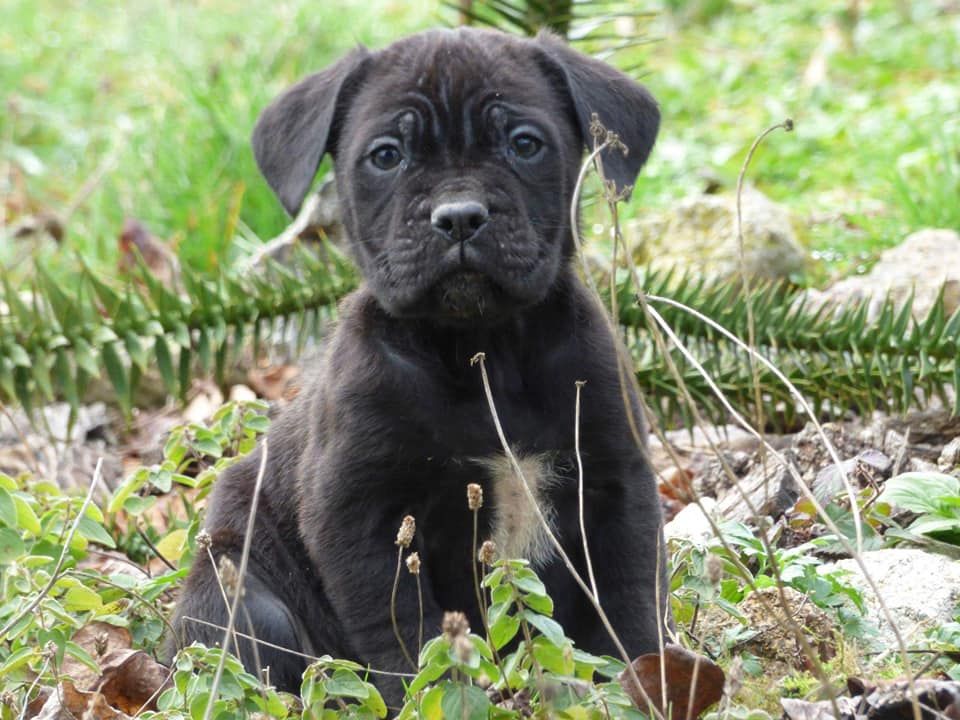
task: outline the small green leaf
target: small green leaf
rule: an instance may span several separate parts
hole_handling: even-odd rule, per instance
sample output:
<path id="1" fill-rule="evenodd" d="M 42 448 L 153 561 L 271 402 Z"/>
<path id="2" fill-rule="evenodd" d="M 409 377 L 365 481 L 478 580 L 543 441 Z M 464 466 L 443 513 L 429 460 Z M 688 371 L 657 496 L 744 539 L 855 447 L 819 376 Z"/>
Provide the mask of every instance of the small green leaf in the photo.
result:
<path id="1" fill-rule="evenodd" d="M 444 685 L 441 707 L 445 718 L 460 720 L 486 720 L 490 703 L 485 692 L 476 686 L 450 682 Z"/>
<path id="2" fill-rule="evenodd" d="M 101 524 L 86 516 L 80 518 L 78 526 L 78 533 L 89 540 L 112 549 L 116 548 L 115 542 Z"/>
<path id="3" fill-rule="evenodd" d="M 941 514 L 940 498 L 960 496 L 960 480 L 952 476 L 935 472 L 910 472 L 899 475 L 888 480 L 882 493 L 878 496 L 877 501 L 897 506 L 912 512 Z"/>
<path id="4" fill-rule="evenodd" d="M 523 615 L 526 620 L 538 630 L 552 643 L 557 647 L 561 647 L 568 642 L 561 626 L 555 621 L 545 616 L 530 610 L 524 610 Z"/>
<path id="5" fill-rule="evenodd" d="M 84 612 L 92 610 L 100 610 L 103 606 L 103 601 L 99 594 L 93 590 L 83 585 L 78 584 L 68 589 L 63 598 L 63 605 L 68 610 L 76 612 Z"/>
<path id="6" fill-rule="evenodd" d="M 39 648 L 31 646 L 27 646 L 15 651 L 0 664 L 0 677 L 6 677 L 11 673 L 29 663 L 40 658 L 41 652 Z"/>
<path id="7" fill-rule="evenodd" d="M 499 650 L 512 640 L 516 635 L 520 627 L 520 619 L 514 615 L 503 613 L 498 617 L 497 621 L 491 624 L 490 629 L 490 640 L 492 645 Z"/>
<path id="8" fill-rule="evenodd" d="M 12 495 L 6 490 L 0 487 L 0 522 L 11 528 L 16 528 L 18 525 L 17 510 Z"/>
<path id="9" fill-rule="evenodd" d="M 33 509 L 24 498 L 14 495 L 13 500 L 16 507 L 17 519 L 17 525 L 34 537 L 39 537 L 42 533 L 42 528 L 39 520 Z"/>
<path id="10" fill-rule="evenodd" d="M 91 670 L 96 673 L 100 673 L 100 668 L 98 664 L 94 659 L 85 649 L 75 642 L 71 641 L 67 641 L 64 647 L 65 653 L 73 657 Z"/>
<path id="11" fill-rule="evenodd" d="M 10 528 L 0 528 L 0 564 L 7 564 L 13 562 L 26 553 L 25 546 L 19 534 L 14 530 Z"/>
<path id="12" fill-rule="evenodd" d="M 337 670 L 326 683 L 327 692 L 332 696 L 349 697 L 364 699 L 369 696 L 370 686 L 362 681 L 354 672 L 347 670 Z"/>
<path id="13" fill-rule="evenodd" d="M 129 400 L 130 396 L 130 387 L 127 372 L 119 355 L 115 344 L 111 342 L 104 345 L 101 350 L 101 355 L 106 371 L 118 400 L 126 415 L 129 415 L 131 409 Z"/>

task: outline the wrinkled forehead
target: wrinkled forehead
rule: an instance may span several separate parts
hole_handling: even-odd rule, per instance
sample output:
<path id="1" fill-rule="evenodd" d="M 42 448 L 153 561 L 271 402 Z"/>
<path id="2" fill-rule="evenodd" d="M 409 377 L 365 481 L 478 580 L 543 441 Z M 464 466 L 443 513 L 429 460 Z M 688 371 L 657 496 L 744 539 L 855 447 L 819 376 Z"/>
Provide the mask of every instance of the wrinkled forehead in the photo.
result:
<path id="1" fill-rule="evenodd" d="M 389 121 L 399 112 L 411 109 L 425 126 L 441 130 L 450 130 L 481 117 L 492 107 L 504 107 L 513 113 L 535 119 L 539 116 L 560 120 L 568 114 L 563 97 L 556 84 L 541 68 L 536 49 L 528 42 L 500 34 L 476 32 L 439 31 L 415 36 L 399 42 L 378 53 L 363 85 L 355 98 L 351 115 L 365 124 L 374 125 Z"/>

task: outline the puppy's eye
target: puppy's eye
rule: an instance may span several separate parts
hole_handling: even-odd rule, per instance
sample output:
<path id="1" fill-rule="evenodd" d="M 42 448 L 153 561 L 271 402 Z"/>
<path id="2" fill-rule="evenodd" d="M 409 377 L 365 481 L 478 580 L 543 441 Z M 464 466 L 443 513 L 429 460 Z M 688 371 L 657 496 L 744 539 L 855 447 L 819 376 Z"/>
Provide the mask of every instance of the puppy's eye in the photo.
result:
<path id="1" fill-rule="evenodd" d="M 517 157 L 524 159 L 531 159 L 539 153 L 543 146 L 543 142 L 538 138 L 528 133 L 517 133 L 510 139 L 510 147 Z"/>
<path id="2" fill-rule="evenodd" d="M 383 171 L 391 170 L 399 166 L 403 159 L 402 153 L 395 145 L 389 144 L 382 144 L 373 149 L 370 153 L 370 160 L 375 167 Z"/>

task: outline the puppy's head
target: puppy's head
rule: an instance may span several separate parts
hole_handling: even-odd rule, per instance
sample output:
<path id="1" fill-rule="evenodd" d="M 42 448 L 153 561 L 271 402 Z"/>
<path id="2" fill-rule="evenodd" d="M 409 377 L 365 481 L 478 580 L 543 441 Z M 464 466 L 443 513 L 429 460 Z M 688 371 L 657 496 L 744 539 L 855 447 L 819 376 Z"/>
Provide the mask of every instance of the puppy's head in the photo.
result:
<path id="1" fill-rule="evenodd" d="M 592 143 L 589 125 L 595 112 L 605 127 L 618 133 L 630 152 L 608 151 L 604 158 L 605 175 L 621 187 L 632 184 L 653 145 L 659 122 L 658 107 L 645 89 L 614 69 L 574 51 L 549 33 L 528 41 L 492 31 L 465 30 L 425 32 L 400 41 L 377 53 L 358 48 L 333 66 L 296 84 L 265 109 L 254 131 L 253 148 L 261 170 L 287 210 L 295 214 L 308 191 L 322 156 L 329 151 L 334 161 L 345 224 L 356 259 L 374 295 L 386 311 L 395 316 L 429 318 L 441 323 L 494 323 L 545 298 L 572 250 L 569 207 L 584 148 Z"/>

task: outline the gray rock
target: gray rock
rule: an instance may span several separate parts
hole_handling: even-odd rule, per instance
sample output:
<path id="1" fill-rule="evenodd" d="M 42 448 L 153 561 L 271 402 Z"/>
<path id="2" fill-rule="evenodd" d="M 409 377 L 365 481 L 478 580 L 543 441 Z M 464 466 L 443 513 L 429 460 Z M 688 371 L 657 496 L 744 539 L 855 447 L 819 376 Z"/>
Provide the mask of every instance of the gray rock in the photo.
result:
<path id="1" fill-rule="evenodd" d="M 867 274 L 844 279 L 824 291 L 810 291 L 809 298 L 815 306 L 826 303 L 842 306 L 853 301 L 870 299 L 869 318 L 873 319 L 878 315 L 887 293 L 900 305 L 913 294 L 913 316 L 919 319 L 925 318 L 942 286 L 944 287 L 944 303 L 948 316 L 960 305 L 960 234 L 950 229 L 926 229 L 912 233 L 899 245 L 883 252 L 879 260 Z"/>
<path id="2" fill-rule="evenodd" d="M 670 521 L 664 525 L 664 533 L 667 540 L 676 539 L 688 540 L 697 543 L 704 543 L 710 540 L 714 535 L 713 530 L 707 516 L 715 517 L 716 502 L 713 498 L 703 497 L 700 501 L 703 509 L 695 503 L 688 504 Z"/>
<path id="3" fill-rule="evenodd" d="M 693 196 L 682 200 L 661 214 L 629 221 L 624 228 L 624 235 L 629 247 L 636 248 L 637 261 L 656 267 L 671 267 L 678 265 L 704 274 L 734 277 L 739 274 L 740 263 L 736 227 L 736 200 L 734 194 Z M 792 217 L 785 207 L 772 201 L 756 189 L 746 188 L 742 197 L 743 228 L 745 260 L 748 273 L 756 278 L 777 279 L 803 272 L 808 255 L 797 239 Z"/>
<path id="4" fill-rule="evenodd" d="M 760 516 L 778 517 L 795 504 L 800 494 L 800 490 L 791 472 L 772 456 L 768 456 L 765 462 L 757 462 L 746 475 L 738 480 L 737 485 L 727 488 L 718 494 L 718 512 L 723 518 L 742 522 L 755 520 L 754 512 Z M 796 464 L 796 454 L 791 448 L 782 453 L 789 463 Z"/>
<path id="5" fill-rule="evenodd" d="M 938 459 L 937 464 L 938 468 L 943 472 L 949 473 L 957 470 L 960 465 L 960 436 L 952 439 L 943 449 Z"/>
<path id="6" fill-rule="evenodd" d="M 865 552 L 862 557 L 865 565 L 905 642 L 911 643 L 922 637 L 924 630 L 951 621 L 960 600 L 960 561 L 945 556 L 916 549 L 896 548 Z M 824 567 L 824 571 L 835 566 L 850 572 L 849 582 L 862 593 L 866 607 L 866 617 L 879 628 L 881 641 L 890 646 L 896 642 L 893 630 L 881 611 L 879 601 L 867 583 L 858 564 L 851 558 Z"/>

